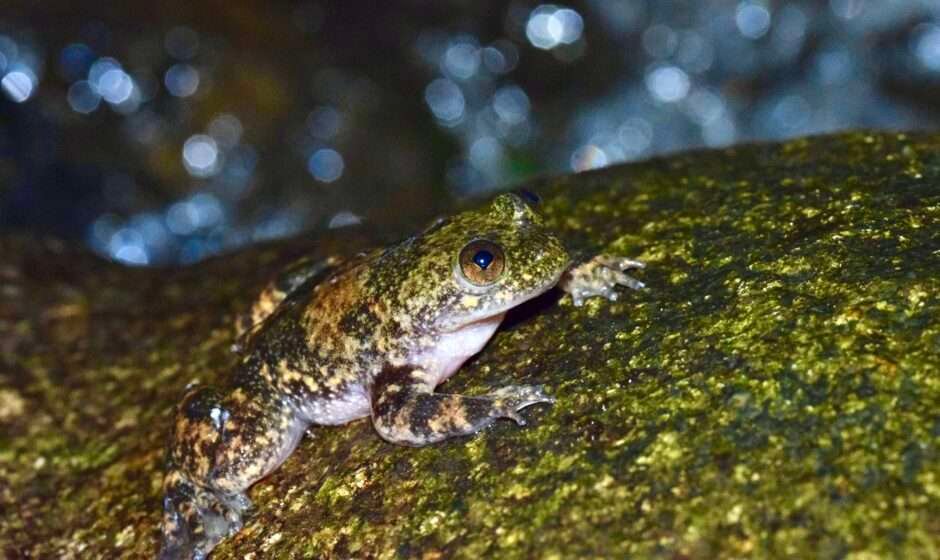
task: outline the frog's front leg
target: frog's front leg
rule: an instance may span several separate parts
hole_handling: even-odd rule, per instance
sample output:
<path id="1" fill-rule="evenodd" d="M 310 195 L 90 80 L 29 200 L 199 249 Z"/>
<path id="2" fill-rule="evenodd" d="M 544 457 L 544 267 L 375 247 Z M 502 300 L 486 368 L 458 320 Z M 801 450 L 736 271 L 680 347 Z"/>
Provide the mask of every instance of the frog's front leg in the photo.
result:
<path id="1" fill-rule="evenodd" d="M 434 386 L 427 381 L 432 377 L 419 368 L 386 368 L 374 381 L 371 393 L 373 424 L 382 438 L 393 443 L 420 446 L 437 442 L 452 437 L 474 434 L 500 418 L 509 418 L 524 426 L 525 421 L 518 412 L 524 408 L 537 403 L 553 403 L 553 399 L 546 394 L 541 386 L 507 386 L 484 396 L 468 396 L 434 393 Z"/>
<path id="2" fill-rule="evenodd" d="M 585 299 L 595 296 L 601 296 L 613 301 L 617 299 L 618 295 L 615 289 L 618 285 L 637 290 L 645 287 L 644 283 L 626 274 L 627 270 L 645 268 L 645 263 L 627 258 L 608 255 L 598 255 L 578 265 L 574 266 L 565 272 L 557 285 L 564 291 L 571 294 L 574 305 L 578 306 L 582 305 Z"/>

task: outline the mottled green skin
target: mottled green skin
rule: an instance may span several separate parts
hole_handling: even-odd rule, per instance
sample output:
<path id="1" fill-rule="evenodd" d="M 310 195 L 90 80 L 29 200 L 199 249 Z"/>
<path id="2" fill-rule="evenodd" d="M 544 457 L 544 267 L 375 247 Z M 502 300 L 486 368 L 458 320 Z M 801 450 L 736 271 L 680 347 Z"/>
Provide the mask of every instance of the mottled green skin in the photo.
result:
<path id="1" fill-rule="evenodd" d="M 504 382 L 551 385 L 556 404 L 531 411 L 527 430 L 504 423 L 474 438 L 416 449 L 387 444 L 365 422 L 315 431 L 275 473 L 251 489 L 257 512 L 240 533 L 216 548 L 213 559 L 283 557 L 601 557 L 936 557 L 940 548 L 940 279 L 940 135 L 853 134 L 684 155 L 541 182 L 546 220 L 578 251 L 635 255 L 647 262 L 646 291 L 625 293 L 613 306 L 593 300 L 581 308 L 539 300 L 513 316 L 478 357 L 444 386 L 451 392 L 480 394 Z M 293 245 L 235 255 L 175 274 L 113 270 L 85 257 L 45 251 L 37 242 L 4 242 L 0 278 L 19 287 L 1 290 L 0 480 L 0 543 L 9 556 L 149 556 L 156 544 L 163 445 L 173 405 L 188 382 L 220 380 L 238 357 L 231 352 L 234 315 L 246 307 L 278 251 L 297 251 Z"/>

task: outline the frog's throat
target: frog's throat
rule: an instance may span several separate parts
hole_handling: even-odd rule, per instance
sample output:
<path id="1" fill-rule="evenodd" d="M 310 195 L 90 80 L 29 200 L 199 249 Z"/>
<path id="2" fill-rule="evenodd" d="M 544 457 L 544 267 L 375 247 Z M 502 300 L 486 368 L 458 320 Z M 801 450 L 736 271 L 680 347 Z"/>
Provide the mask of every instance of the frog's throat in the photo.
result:
<path id="1" fill-rule="evenodd" d="M 434 344 L 414 355 L 409 357 L 409 363 L 422 368 L 431 376 L 430 382 L 433 386 L 441 383 L 452 375 L 471 357 L 479 352 L 493 335 L 506 314 L 502 312 L 468 323 L 454 330 L 440 334 Z"/>

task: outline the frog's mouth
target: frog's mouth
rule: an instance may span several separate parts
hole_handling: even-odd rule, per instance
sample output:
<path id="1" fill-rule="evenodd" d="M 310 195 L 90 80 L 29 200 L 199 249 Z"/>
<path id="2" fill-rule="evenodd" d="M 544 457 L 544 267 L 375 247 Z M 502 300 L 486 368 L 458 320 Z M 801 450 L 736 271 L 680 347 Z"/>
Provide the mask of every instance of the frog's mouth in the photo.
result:
<path id="1" fill-rule="evenodd" d="M 488 306 L 483 310 L 474 312 L 472 308 L 490 298 L 499 297 L 493 293 L 477 295 L 473 294 L 466 294 L 457 305 L 464 308 L 467 312 L 457 313 L 460 317 L 459 321 L 449 321 L 439 325 L 442 333 L 455 333 L 482 323 L 488 324 L 495 320 L 497 325 L 501 322 L 504 315 L 510 310 L 547 292 L 557 285 L 564 271 L 563 269 L 549 282 L 520 296 L 516 296 L 502 305 Z"/>

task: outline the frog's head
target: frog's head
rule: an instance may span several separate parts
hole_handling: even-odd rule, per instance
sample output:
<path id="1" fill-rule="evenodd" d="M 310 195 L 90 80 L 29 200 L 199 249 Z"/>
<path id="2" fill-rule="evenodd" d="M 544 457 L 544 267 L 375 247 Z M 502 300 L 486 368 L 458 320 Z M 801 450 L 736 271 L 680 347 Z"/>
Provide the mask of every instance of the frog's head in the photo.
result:
<path id="1" fill-rule="evenodd" d="M 542 219 L 532 206 L 535 201 L 516 194 L 504 194 L 497 197 L 488 205 L 462 213 L 437 223 L 420 236 L 399 246 L 398 257 L 410 259 L 410 272 L 397 287 L 400 310 L 419 320 L 424 328 L 440 332 L 452 332 L 477 322 L 500 317 L 509 309 L 546 291 L 555 285 L 569 262 L 569 255 L 559 240 L 545 226 Z"/>

